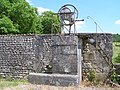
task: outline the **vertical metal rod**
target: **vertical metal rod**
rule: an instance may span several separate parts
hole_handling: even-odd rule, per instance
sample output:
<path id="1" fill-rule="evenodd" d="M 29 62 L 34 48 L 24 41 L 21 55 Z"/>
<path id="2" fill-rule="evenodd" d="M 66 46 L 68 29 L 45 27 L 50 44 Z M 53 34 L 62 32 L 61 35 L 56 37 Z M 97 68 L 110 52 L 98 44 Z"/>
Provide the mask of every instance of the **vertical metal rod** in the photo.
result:
<path id="1" fill-rule="evenodd" d="M 69 36 L 71 33 L 71 26 L 70 24 L 69 31 Z"/>
<path id="2" fill-rule="evenodd" d="M 98 23 L 94 22 L 96 26 L 96 59 L 97 61 L 97 56 L 98 44 L 97 32 L 97 24 Z"/>
<path id="3" fill-rule="evenodd" d="M 76 31 L 76 29 L 75 18 L 75 14 L 74 16 L 74 35 Z"/>
<path id="4" fill-rule="evenodd" d="M 97 32 L 98 32 L 97 29 L 98 26 L 94 19 L 90 16 L 88 16 L 87 19 L 90 19 L 95 23 L 96 27 L 96 39 L 95 37 L 96 41 L 96 59 L 97 61 L 97 56 L 98 52 L 97 54 L 98 46 L 98 40 L 97 35 L 98 37 Z"/>

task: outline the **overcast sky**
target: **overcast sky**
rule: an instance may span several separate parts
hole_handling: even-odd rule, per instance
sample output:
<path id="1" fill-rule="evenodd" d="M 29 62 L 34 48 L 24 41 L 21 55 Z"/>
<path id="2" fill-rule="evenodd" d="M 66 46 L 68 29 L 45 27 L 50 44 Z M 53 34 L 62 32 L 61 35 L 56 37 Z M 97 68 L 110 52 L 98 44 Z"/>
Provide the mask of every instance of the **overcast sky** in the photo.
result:
<path id="1" fill-rule="evenodd" d="M 54 12 L 58 12 L 59 8 L 64 5 L 67 4 L 71 4 L 73 5 L 78 9 L 79 13 L 79 19 L 83 19 L 86 21 L 77 23 L 76 22 L 77 32 L 88 32 L 92 33 L 96 31 L 96 29 L 94 21 L 102 28 L 103 31 L 101 31 L 98 27 L 98 32 L 115 33 L 120 33 L 120 0 L 25 0 L 31 4 L 29 5 L 31 5 L 38 8 L 39 13 L 43 12 L 44 11 L 48 11 L 50 10 Z M 95 20 L 93 21 L 92 19 L 87 19 L 88 16 L 92 17 Z"/>

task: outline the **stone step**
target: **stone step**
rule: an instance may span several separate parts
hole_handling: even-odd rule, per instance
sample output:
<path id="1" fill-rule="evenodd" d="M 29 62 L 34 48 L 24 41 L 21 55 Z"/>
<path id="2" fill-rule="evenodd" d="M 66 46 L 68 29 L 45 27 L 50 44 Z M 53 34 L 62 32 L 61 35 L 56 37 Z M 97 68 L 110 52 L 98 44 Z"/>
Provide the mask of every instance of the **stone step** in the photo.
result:
<path id="1" fill-rule="evenodd" d="M 49 85 L 62 86 L 77 86 L 78 84 L 78 75 L 74 75 L 62 74 L 51 74 L 37 73 L 30 73 L 28 77 L 28 81 L 33 84 Z"/>

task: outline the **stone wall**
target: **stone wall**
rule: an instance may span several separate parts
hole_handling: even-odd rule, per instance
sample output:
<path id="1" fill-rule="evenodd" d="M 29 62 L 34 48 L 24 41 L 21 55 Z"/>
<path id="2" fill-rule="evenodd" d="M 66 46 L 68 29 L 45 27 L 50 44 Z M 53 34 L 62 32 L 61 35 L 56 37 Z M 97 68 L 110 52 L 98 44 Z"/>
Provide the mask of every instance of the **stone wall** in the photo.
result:
<path id="1" fill-rule="evenodd" d="M 76 74 L 77 72 L 77 55 L 76 51 L 77 37 L 73 37 L 73 35 L 70 36 L 68 35 L 63 36 L 59 35 L 1 35 L 0 38 L 0 75 L 2 75 L 4 77 L 11 76 L 16 78 L 20 77 L 22 78 L 27 75 L 28 75 L 29 72 L 35 72 L 40 73 L 43 71 L 44 71 L 45 66 L 50 64 L 53 66 L 52 73 L 63 73 Z"/>
<path id="2" fill-rule="evenodd" d="M 82 54 L 83 52 L 83 76 L 86 76 L 87 73 L 89 77 L 90 76 L 89 73 L 89 72 L 93 71 L 91 72 L 95 72 L 96 76 L 96 78 L 104 80 L 109 72 L 112 66 L 112 36 L 111 34 L 107 34 L 99 33 L 97 35 L 92 33 L 90 34 L 80 34 L 80 38 L 82 38 L 83 43 L 82 47 L 83 45 L 82 50 L 83 48 L 82 52 L 83 50 Z"/>
<path id="3" fill-rule="evenodd" d="M 114 65 L 116 69 L 115 70 L 116 74 L 120 75 L 120 63 L 118 63 L 114 64 Z"/>
<path id="4" fill-rule="evenodd" d="M 21 76 L 23 77 L 27 75 L 29 73 L 27 72 L 33 71 L 33 63 L 35 59 L 34 46 L 33 47 L 34 43 L 34 36 L 20 35 L 1 35 L 0 38 L 0 75 L 4 76 L 2 77 L 12 76 L 17 77 L 21 77 Z"/>
<path id="5" fill-rule="evenodd" d="M 62 36 L 60 35 L 43 35 L 41 36 L 39 35 L 34 38 L 36 38 L 35 45 L 35 53 L 37 60 L 35 62 L 35 71 L 40 73 L 43 69 L 45 65 L 51 64 L 53 66 L 52 71 L 52 73 L 56 73 L 63 74 L 67 73 L 72 74 L 77 74 L 77 37 L 72 35 L 71 36 L 69 35 Z"/>
<path id="6" fill-rule="evenodd" d="M 109 71 L 111 67 L 112 55 L 112 35 L 110 34 L 97 34 L 97 42 L 96 39 L 96 34 L 92 34 L 86 33 L 88 34 L 81 33 L 83 34 L 69 35 L 1 35 L 0 38 L 0 74 L 4 77 L 8 76 L 19 77 L 23 78 L 23 77 L 28 75 L 31 72 L 42 73 L 45 69 L 46 65 L 52 65 L 51 73 L 58 74 L 66 74 L 77 75 L 78 73 L 78 58 L 77 49 L 81 47 L 83 59 L 82 67 L 83 69 L 83 76 L 87 75 L 84 73 L 89 73 L 90 70 L 93 70 L 100 75 L 101 73 L 104 74 L 108 74 Z M 96 47 L 96 43 L 98 44 Z"/>
<path id="7" fill-rule="evenodd" d="M 77 60 L 78 62 L 77 55 L 77 36 L 73 36 L 73 35 L 71 36 L 57 36 L 53 37 L 54 43 L 52 48 L 53 50 L 53 60 L 52 62 L 54 66 L 53 69 L 53 73 L 59 73 L 63 74 L 61 73 L 66 74 L 64 73 L 71 74 L 75 74 L 76 76 L 77 72 Z"/>

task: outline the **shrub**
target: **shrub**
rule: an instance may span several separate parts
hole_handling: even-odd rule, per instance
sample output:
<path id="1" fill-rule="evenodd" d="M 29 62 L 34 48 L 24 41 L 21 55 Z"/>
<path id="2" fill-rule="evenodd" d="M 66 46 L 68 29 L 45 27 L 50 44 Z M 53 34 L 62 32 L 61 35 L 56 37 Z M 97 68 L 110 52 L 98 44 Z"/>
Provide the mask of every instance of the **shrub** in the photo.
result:
<path id="1" fill-rule="evenodd" d="M 89 81 L 92 82 L 93 85 L 98 85 L 99 83 L 99 82 L 96 78 L 96 74 L 94 70 L 90 70 L 88 77 Z"/>
<path id="2" fill-rule="evenodd" d="M 114 62 L 116 63 L 120 63 L 120 52 L 117 57 L 114 58 Z"/>

